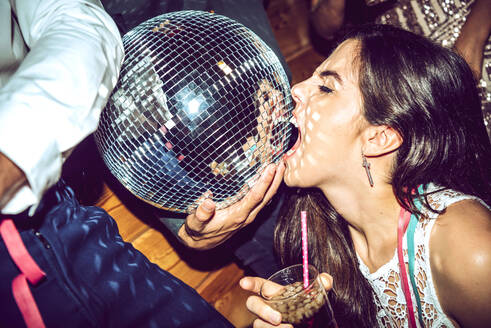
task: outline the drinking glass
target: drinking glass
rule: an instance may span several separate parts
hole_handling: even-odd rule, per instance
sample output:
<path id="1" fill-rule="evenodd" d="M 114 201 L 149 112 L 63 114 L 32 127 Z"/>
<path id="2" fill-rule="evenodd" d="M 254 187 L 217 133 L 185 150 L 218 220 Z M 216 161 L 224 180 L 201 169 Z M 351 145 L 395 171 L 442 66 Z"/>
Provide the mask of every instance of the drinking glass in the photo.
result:
<path id="1" fill-rule="evenodd" d="M 296 264 L 283 269 L 273 274 L 263 285 L 260 291 L 260 295 L 265 302 L 274 309 L 281 313 L 283 323 L 290 323 L 296 328 L 335 328 L 337 325 L 325 290 L 320 280 L 318 269 L 311 265 L 308 266 L 308 286 L 304 289 L 303 270 L 303 264 Z"/>

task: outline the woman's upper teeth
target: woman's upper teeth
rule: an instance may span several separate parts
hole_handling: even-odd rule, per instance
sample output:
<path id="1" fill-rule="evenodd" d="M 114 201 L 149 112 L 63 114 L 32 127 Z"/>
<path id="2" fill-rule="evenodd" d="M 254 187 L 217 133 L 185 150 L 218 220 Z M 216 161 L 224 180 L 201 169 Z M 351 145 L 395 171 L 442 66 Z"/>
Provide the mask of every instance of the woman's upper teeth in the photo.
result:
<path id="1" fill-rule="evenodd" d="M 297 128 L 298 128 L 298 124 L 295 118 L 295 117 L 292 116 L 291 120 L 290 118 L 290 123 L 291 123 Z"/>

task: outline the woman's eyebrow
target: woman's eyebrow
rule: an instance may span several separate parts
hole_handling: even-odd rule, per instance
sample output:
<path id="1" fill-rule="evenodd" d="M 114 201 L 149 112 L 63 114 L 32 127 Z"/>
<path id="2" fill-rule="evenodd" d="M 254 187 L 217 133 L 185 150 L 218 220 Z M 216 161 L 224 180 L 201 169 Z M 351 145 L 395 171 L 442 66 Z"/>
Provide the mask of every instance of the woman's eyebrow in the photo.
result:
<path id="1" fill-rule="evenodd" d="M 343 84 L 343 81 L 341 77 L 337 72 L 330 70 L 325 70 L 321 72 L 320 71 L 320 76 L 323 77 L 328 77 L 332 76 L 333 77 L 341 84 Z"/>

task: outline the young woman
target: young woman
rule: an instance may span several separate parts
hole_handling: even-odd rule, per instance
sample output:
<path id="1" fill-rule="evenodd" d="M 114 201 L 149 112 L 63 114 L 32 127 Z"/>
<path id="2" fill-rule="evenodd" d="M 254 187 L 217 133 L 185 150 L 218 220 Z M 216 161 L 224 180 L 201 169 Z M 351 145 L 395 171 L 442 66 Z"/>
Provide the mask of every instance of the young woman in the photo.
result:
<path id="1" fill-rule="evenodd" d="M 491 148 L 482 119 L 480 102 L 471 70 L 460 56 L 420 36 L 390 26 L 376 25 L 360 28 L 349 35 L 317 69 L 310 78 L 294 86 L 291 92 L 297 104 L 294 114 L 299 130 L 299 140 L 285 158 L 284 182 L 294 188 L 276 229 L 275 243 L 284 265 L 301 263 L 300 210 L 308 212 L 309 249 L 310 262 L 333 277 L 333 287 L 329 295 L 339 327 L 488 327 L 491 323 L 491 210 L 487 204 L 491 204 L 490 170 Z M 259 316 L 253 327 L 276 327 L 281 321 L 280 315 L 255 296 L 250 296 L 247 307 Z M 262 282 L 260 278 L 246 277 L 241 282 L 241 287 L 258 293 Z"/>

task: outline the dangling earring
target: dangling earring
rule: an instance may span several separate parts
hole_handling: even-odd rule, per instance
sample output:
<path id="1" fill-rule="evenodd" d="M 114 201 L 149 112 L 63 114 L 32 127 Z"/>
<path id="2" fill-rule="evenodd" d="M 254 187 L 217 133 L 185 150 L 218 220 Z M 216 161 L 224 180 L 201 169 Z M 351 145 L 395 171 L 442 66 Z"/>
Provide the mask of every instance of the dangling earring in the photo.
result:
<path id="1" fill-rule="evenodd" d="M 371 175 L 370 168 L 370 164 L 367 160 L 365 155 L 364 155 L 362 151 L 362 161 L 363 159 L 362 165 L 365 169 L 369 182 L 370 186 L 373 187 L 374 185 L 374 183 Z"/>

